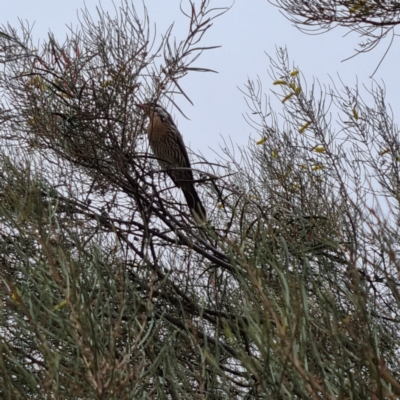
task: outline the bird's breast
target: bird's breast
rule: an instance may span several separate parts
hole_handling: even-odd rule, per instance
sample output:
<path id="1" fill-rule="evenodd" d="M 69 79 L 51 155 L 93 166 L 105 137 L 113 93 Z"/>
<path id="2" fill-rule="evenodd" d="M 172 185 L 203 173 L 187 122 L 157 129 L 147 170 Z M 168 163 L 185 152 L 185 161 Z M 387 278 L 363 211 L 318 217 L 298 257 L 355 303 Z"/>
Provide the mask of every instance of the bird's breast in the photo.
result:
<path id="1" fill-rule="evenodd" d="M 155 115 L 154 114 L 153 118 L 150 118 L 149 124 L 147 130 L 150 143 L 153 141 L 159 140 L 168 135 L 168 129 L 165 123 L 162 122 L 160 118 Z"/>

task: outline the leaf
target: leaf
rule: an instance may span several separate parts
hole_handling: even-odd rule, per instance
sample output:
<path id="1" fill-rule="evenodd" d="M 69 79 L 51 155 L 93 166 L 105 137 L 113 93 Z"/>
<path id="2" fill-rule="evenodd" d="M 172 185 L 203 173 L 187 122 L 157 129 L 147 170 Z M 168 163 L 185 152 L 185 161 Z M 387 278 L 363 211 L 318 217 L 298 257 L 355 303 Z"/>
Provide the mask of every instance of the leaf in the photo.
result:
<path id="1" fill-rule="evenodd" d="M 67 305 L 67 302 L 68 301 L 64 300 L 62 301 L 53 308 L 53 310 L 54 312 L 59 310 L 63 308 Z"/>
<path id="2" fill-rule="evenodd" d="M 301 134 L 309 127 L 310 123 L 308 122 L 305 123 L 305 124 L 300 127 L 299 132 Z"/>
<path id="3" fill-rule="evenodd" d="M 284 103 L 291 98 L 294 94 L 295 93 L 291 93 L 287 95 L 282 99 L 282 103 Z"/>
<path id="4" fill-rule="evenodd" d="M 378 154 L 381 156 L 382 156 L 390 152 L 390 149 L 388 148 L 383 150 Z"/>
<path id="5" fill-rule="evenodd" d="M 105 87 L 109 86 L 113 84 L 113 80 L 111 79 L 104 81 L 102 84 L 103 87 Z"/>
<path id="6" fill-rule="evenodd" d="M 316 164 L 312 166 L 312 170 L 314 171 L 323 170 L 324 168 L 324 166 L 320 164 Z"/>

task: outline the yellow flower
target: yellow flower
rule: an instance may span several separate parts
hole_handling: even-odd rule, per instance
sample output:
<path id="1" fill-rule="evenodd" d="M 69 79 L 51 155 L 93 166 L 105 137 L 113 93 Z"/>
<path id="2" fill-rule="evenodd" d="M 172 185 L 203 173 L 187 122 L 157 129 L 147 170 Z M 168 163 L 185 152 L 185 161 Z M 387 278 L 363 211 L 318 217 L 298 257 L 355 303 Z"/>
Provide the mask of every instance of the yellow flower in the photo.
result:
<path id="1" fill-rule="evenodd" d="M 295 82 L 294 84 L 293 82 L 289 84 L 290 88 L 292 88 L 294 91 L 296 87 Z"/>
<path id="2" fill-rule="evenodd" d="M 42 82 L 42 78 L 39 76 L 35 76 L 31 78 L 28 82 L 29 85 L 40 85 Z"/>
<path id="3" fill-rule="evenodd" d="M 267 139 L 268 138 L 264 137 L 262 138 L 256 142 L 257 145 L 261 145 L 265 143 L 267 140 Z"/>
<path id="4" fill-rule="evenodd" d="M 305 124 L 300 127 L 299 131 L 300 135 L 302 133 L 309 127 L 310 123 L 308 122 L 305 123 Z"/>
<path id="5" fill-rule="evenodd" d="M 276 159 L 278 156 L 278 151 L 277 150 L 273 150 L 271 154 L 274 159 Z"/>
<path id="6" fill-rule="evenodd" d="M 349 315 L 345 317 L 341 322 L 343 324 L 347 325 L 349 322 L 351 318 L 351 315 Z"/>
<path id="7" fill-rule="evenodd" d="M 297 70 L 292 70 L 294 71 L 290 72 L 290 76 L 294 77 L 298 75 L 299 73 L 299 71 Z"/>
<path id="8" fill-rule="evenodd" d="M 288 100 L 293 96 L 293 93 L 291 93 L 287 95 L 282 99 L 282 103 L 284 103 Z"/>
<path id="9" fill-rule="evenodd" d="M 293 190 L 297 190 L 297 189 L 299 186 L 299 184 L 295 183 L 297 184 L 293 184 L 292 188 Z"/>
<path id="10" fill-rule="evenodd" d="M 294 90 L 296 95 L 299 95 L 302 90 L 300 86 L 296 87 Z"/>
<path id="11" fill-rule="evenodd" d="M 18 287 L 14 287 L 14 289 L 11 294 L 10 292 L 10 297 L 13 303 L 16 304 L 21 304 L 23 303 L 22 294 Z"/>
<path id="12" fill-rule="evenodd" d="M 19 300 L 19 296 L 18 294 L 14 292 L 14 293 L 11 294 L 11 298 L 12 300 L 17 301 Z"/>
<path id="13" fill-rule="evenodd" d="M 287 85 L 287 82 L 284 80 L 276 80 L 276 81 L 272 83 L 275 85 Z"/>
<path id="14" fill-rule="evenodd" d="M 218 203 L 217 206 L 218 209 L 224 209 L 224 205 L 222 203 Z"/>
<path id="15" fill-rule="evenodd" d="M 355 107 L 353 109 L 353 115 L 354 119 L 358 120 L 359 116 L 357 111 Z"/>
<path id="16" fill-rule="evenodd" d="M 102 83 L 102 86 L 105 87 L 110 86 L 113 82 L 113 80 L 109 79 L 111 80 L 107 80 Z"/>
<path id="17" fill-rule="evenodd" d="M 358 10 L 363 7 L 365 7 L 365 6 L 367 2 L 367 0 L 360 0 L 359 2 L 354 5 L 354 6 L 349 9 L 350 13 L 354 13 Z"/>
<path id="18" fill-rule="evenodd" d="M 303 169 L 307 169 L 307 165 L 306 164 L 302 164 L 299 166 Z"/>

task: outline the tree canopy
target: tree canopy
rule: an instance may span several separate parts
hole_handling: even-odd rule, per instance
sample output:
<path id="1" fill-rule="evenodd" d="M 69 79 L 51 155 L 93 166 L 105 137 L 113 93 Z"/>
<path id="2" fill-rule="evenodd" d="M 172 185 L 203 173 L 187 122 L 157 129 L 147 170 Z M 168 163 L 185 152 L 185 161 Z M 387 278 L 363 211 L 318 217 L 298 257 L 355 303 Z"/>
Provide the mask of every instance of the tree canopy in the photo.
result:
<path id="1" fill-rule="evenodd" d="M 213 9 L 209 0 L 181 4 L 189 25 L 187 36 L 179 40 L 172 37 L 172 26 L 157 43 L 147 14 L 139 15 L 130 2 L 122 2 L 114 17 L 100 9 L 95 17 L 83 9 L 80 26 L 61 42 L 50 33 L 39 49 L 35 47 L 29 27 L 3 26 L 0 31 L 0 124 L 0 260 L 0 395 L 5 399 L 395 399 L 400 397 L 399 210 L 399 175 L 400 147 L 399 132 L 390 107 L 385 103 L 385 88 L 375 83 L 366 97 L 358 90 L 334 81 L 331 87 L 320 87 L 317 80 L 307 85 L 299 67 L 292 63 L 285 48 L 270 58 L 270 81 L 250 80 L 241 88 L 248 104 L 247 120 L 261 139 L 239 150 L 226 139 L 216 163 L 191 152 L 197 189 L 207 210 L 208 226 L 196 227 L 183 198 L 149 151 L 145 132 L 146 120 L 134 104 L 151 99 L 179 112 L 179 102 L 190 100 L 179 81 L 188 74 L 211 71 L 198 65 L 201 52 L 217 49 L 201 45 L 204 35 L 212 35 L 212 24 L 229 9 Z M 381 2 L 380 1 L 277 2 L 284 12 L 305 24 L 327 24 L 327 13 L 334 13 L 340 23 L 357 30 L 359 26 L 380 26 L 388 31 L 398 20 L 398 10 Z M 281 110 L 272 110 L 263 85 L 281 100 Z"/>

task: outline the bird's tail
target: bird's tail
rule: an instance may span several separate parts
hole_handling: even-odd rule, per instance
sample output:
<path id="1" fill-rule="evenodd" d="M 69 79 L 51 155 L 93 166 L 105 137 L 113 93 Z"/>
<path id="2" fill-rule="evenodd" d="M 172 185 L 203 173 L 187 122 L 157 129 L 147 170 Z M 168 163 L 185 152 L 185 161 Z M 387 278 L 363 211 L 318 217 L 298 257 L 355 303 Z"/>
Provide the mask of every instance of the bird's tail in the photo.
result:
<path id="1" fill-rule="evenodd" d="M 207 219 L 206 212 L 196 191 L 194 185 L 190 185 L 192 186 L 189 188 L 182 189 L 186 200 L 196 225 L 201 226 L 206 225 Z"/>

